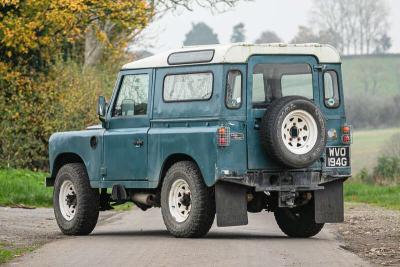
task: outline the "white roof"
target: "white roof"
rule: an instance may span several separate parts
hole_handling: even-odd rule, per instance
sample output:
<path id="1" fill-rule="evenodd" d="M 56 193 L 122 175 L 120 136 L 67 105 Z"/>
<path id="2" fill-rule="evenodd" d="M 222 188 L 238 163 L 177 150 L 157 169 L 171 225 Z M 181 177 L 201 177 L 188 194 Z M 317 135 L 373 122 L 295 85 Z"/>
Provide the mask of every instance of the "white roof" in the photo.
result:
<path id="1" fill-rule="evenodd" d="M 317 57 L 320 63 L 340 63 L 340 55 L 336 49 L 329 45 L 313 43 L 301 44 L 286 44 L 282 43 L 260 44 L 255 44 L 235 43 L 233 44 L 205 45 L 184 47 L 180 49 L 173 50 L 135 61 L 125 64 L 121 69 L 138 69 L 170 66 L 167 61 L 169 55 L 173 53 L 204 50 L 214 50 L 214 56 L 211 61 L 203 63 L 195 63 L 198 64 L 231 63 L 245 63 L 251 55 L 258 55 L 262 54 L 269 55 L 313 55 Z M 191 65 L 189 64 L 179 64 L 182 65 Z"/>

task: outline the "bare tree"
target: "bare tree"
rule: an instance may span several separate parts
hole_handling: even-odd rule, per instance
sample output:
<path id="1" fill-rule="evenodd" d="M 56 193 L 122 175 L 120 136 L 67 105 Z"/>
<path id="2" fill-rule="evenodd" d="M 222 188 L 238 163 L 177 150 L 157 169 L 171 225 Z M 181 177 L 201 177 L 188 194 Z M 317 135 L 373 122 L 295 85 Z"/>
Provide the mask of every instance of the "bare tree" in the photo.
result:
<path id="1" fill-rule="evenodd" d="M 338 48 L 342 53 L 349 54 L 369 54 L 374 51 L 379 43 L 375 41 L 380 39 L 383 36 L 387 36 L 388 26 L 388 18 L 389 12 L 386 0 L 314 0 L 313 17 L 313 21 L 318 27 L 320 31 L 329 32 L 335 37 Z"/>
<path id="2" fill-rule="evenodd" d="M 319 42 L 318 37 L 312 30 L 311 28 L 304 26 L 299 26 L 298 29 L 298 31 L 296 35 L 291 41 L 291 43 L 310 43 Z"/>

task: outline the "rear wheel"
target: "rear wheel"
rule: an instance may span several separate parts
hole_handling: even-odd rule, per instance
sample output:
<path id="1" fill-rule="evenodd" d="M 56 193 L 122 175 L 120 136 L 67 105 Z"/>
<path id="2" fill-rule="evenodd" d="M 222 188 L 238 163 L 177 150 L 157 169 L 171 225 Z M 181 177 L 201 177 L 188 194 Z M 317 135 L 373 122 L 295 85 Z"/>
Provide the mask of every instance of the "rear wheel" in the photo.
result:
<path id="1" fill-rule="evenodd" d="M 208 188 L 204 183 L 200 172 L 195 164 L 189 161 L 183 161 L 174 164 L 168 171 L 163 182 L 161 193 L 161 206 L 164 223 L 170 233 L 177 237 L 201 237 L 207 234 L 212 225 L 215 214 L 215 205 L 212 188 Z"/>
<path id="2" fill-rule="evenodd" d="M 324 225 L 323 223 L 316 223 L 315 220 L 314 206 L 312 202 L 308 204 L 303 206 L 292 208 L 278 208 L 274 213 L 276 221 L 279 227 L 284 233 L 290 237 L 297 237 L 304 238 L 311 237 L 319 233 L 322 229 Z"/>
<path id="3" fill-rule="evenodd" d="M 99 214 L 99 191 L 90 187 L 89 179 L 84 165 L 80 163 L 71 163 L 63 166 L 59 171 L 56 178 L 54 186 L 53 203 L 56 220 L 59 227 L 62 232 L 67 235 L 86 235 L 92 232 L 95 227 L 96 226 Z"/>

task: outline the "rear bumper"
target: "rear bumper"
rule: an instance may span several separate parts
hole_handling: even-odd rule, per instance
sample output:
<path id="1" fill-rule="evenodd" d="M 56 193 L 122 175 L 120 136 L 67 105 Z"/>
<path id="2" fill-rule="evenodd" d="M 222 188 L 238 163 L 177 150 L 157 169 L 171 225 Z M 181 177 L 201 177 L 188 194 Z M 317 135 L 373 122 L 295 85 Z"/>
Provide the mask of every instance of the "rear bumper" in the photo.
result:
<path id="1" fill-rule="evenodd" d="M 334 173 L 325 173 L 318 171 L 290 171 L 273 173 L 264 171 L 255 171 L 253 172 L 249 172 L 244 175 L 231 176 L 227 175 L 223 175 L 219 177 L 219 181 L 229 182 L 255 188 L 255 191 L 312 191 L 324 189 L 324 184 L 334 181 L 340 180 L 343 181 L 352 176 L 350 173 L 346 174 Z"/>

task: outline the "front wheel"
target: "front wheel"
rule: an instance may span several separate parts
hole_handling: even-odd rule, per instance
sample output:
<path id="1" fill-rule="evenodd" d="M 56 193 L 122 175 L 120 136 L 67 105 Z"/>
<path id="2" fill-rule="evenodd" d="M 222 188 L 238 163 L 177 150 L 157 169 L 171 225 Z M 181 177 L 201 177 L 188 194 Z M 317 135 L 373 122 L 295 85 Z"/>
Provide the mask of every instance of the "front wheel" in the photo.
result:
<path id="1" fill-rule="evenodd" d="M 279 227 L 284 233 L 290 237 L 306 238 L 311 237 L 319 233 L 322 229 L 324 225 L 323 223 L 315 223 L 315 217 L 314 206 L 312 202 L 311 202 L 306 205 L 293 208 L 278 208 L 274 213 L 276 221 Z"/>
<path id="2" fill-rule="evenodd" d="M 176 237 L 201 237 L 207 234 L 212 225 L 215 214 L 215 208 L 213 190 L 205 185 L 198 167 L 193 162 L 187 161 L 183 161 L 174 164 L 168 171 L 163 182 L 161 193 L 161 207 L 164 222 L 169 232 Z"/>
<path id="3" fill-rule="evenodd" d="M 99 194 L 98 190 L 91 188 L 85 166 L 80 163 L 71 163 L 63 166 L 59 171 L 56 178 L 54 186 L 53 203 L 54 211 L 56 220 L 59 227 L 62 232 L 67 235 L 86 235 L 92 232 L 95 227 L 96 226 L 99 214 Z"/>

